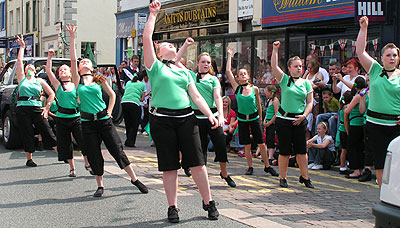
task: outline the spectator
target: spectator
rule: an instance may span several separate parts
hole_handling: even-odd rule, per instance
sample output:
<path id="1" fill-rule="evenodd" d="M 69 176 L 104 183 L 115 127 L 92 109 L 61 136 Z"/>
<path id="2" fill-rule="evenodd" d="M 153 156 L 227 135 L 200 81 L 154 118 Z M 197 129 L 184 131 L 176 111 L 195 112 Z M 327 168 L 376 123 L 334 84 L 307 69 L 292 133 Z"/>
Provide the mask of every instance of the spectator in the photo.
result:
<path id="1" fill-rule="evenodd" d="M 348 137 L 344 124 L 344 111 L 347 107 L 347 106 L 351 101 L 353 96 L 352 96 L 350 91 L 346 91 L 340 101 L 340 106 L 341 104 L 339 115 L 339 120 L 340 124 L 338 129 L 339 131 L 339 139 L 341 148 L 340 161 L 340 168 L 339 173 L 347 175 L 348 174 L 348 170 L 346 167 L 346 160 L 348 143 Z"/>
<path id="2" fill-rule="evenodd" d="M 135 73 L 139 72 L 140 70 L 138 66 L 139 64 L 139 57 L 135 55 L 134 54 L 131 58 L 131 61 L 130 66 L 124 67 L 122 71 L 120 76 L 121 84 L 123 87 L 124 89 L 125 84 L 129 81 L 133 79 Z"/>
<path id="3" fill-rule="evenodd" d="M 343 76 L 342 74 L 338 74 L 332 78 L 333 80 L 332 89 L 334 93 L 341 93 L 341 98 L 343 95 L 343 93 L 347 91 L 352 89 L 353 85 L 354 82 L 357 77 L 363 77 L 365 80 L 364 76 L 360 75 L 359 74 L 360 65 L 357 59 L 354 58 L 347 61 L 345 70 L 347 70 L 348 75 Z M 343 66 L 342 69 L 343 71 Z"/>
<path id="4" fill-rule="evenodd" d="M 319 66 L 318 71 L 319 72 L 322 74 L 323 78 L 323 82 L 326 84 L 328 83 L 329 79 L 329 73 L 323 68 Z M 318 60 L 318 56 L 314 54 L 311 54 L 306 57 L 306 62 L 305 66 L 308 66 L 308 62 L 312 60 L 313 59 L 318 62 L 319 62 Z M 307 72 L 306 70 L 305 75 Z"/>
<path id="5" fill-rule="evenodd" d="M 236 119 L 236 113 L 231 108 L 231 101 L 229 97 L 228 96 L 224 96 L 222 99 L 223 103 L 224 121 L 225 119 L 223 127 L 224 133 L 226 137 L 226 141 L 227 151 L 231 150 L 230 149 L 230 142 L 232 141 L 233 133 L 235 129 L 233 125 Z"/>
<path id="6" fill-rule="evenodd" d="M 315 133 L 317 133 L 317 128 L 318 124 L 324 121 L 328 121 L 329 125 L 329 132 L 332 137 L 336 137 L 337 125 L 336 120 L 338 116 L 338 112 L 340 107 L 339 101 L 335 98 L 333 96 L 332 92 L 328 89 L 324 89 L 322 92 L 323 102 L 324 100 L 323 107 L 324 113 L 317 115 L 315 127 Z"/>
<path id="7" fill-rule="evenodd" d="M 333 162 L 334 158 L 335 150 L 334 141 L 331 136 L 327 135 L 328 131 L 328 125 L 324 122 L 320 122 L 317 127 L 317 134 L 311 139 L 307 141 L 308 155 L 309 163 L 308 168 L 313 170 L 328 169 Z"/>

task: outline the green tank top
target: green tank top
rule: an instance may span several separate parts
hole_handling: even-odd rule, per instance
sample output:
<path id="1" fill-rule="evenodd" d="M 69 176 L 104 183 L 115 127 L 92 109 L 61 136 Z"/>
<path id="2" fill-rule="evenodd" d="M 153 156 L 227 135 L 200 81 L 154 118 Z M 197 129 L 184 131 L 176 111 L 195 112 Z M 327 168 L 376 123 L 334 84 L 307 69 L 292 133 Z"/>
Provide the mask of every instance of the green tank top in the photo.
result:
<path id="1" fill-rule="evenodd" d="M 266 115 L 265 117 L 266 121 L 270 121 L 273 117 L 275 114 L 274 106 L 273 104 L 273 100 L 271 104 L 271 105 L 268 106 L 266 111 Z"/>
<path id="2" fill-rule="evenodd" d="M 340 110 L 339 115 L 339 120 L 340 122 L 339 127 L 339 131 L 346 132 L 345 126 L 344 123 L 344 112 L 345 106 L 344 108 Z"/>
<path id="3" fill-rule="evenodd" d="M 95 83 L 91 85 L 86 86 L 88 85 L 79 84 L 77 92 L 78 95 L 80 100 L 80 107 L 82 112 L 85 112 L 93 114 L 97 113 L 105 109 L 106 105 L 102 98 L 102 89 L 100 85 L 96 83 Z M 102 120 L 110 118 L 109 116 L 105 116 L 99 120 Z M 84 121 L 88 121 L 90 120 L 84 119 L 81 120 Z"/>
<path id="4" fill-rule="evenodd" d="M 29 80 L 25 77 L 20 83 L 18 88 L 19 96 L 20 97 L 40 97 L 42 89 L 42 86 L 39 81 L 35 78 L 31 80 Z M 17 106 L 31 106 L 42 107 L 42 104 L 40 100 L 30 100 L 24 101 L 20 100 L 18 101 L 17 102 Z"/>
<path id="5" fill-rule="evenodd" d="M 74 109 L 78 108 L 77 95 L 77 91 L 74 86 L 74 89 L 70 91 L 64 91 L 62 88 L 61 83 L 56 91 L 56 95 L 58 103 L 59 106 L 65 108 L 70 109 Z M 66 114 L 58 112 L 57 112 L 56 116 L 62 118 L 74 118 L 80 116 L 80 114 L 79 112 L 75 114 Z"/>
<path id="6" fill-rule="evenodd" d="M 143 92 L 145 92 L 146 88 L 145 89 L 145 84 L 139 81 L 135 82 L 129 81 L 126 83 L 124 95 L 121 100 L 121 103 L 135 103 L 138 105 L 140 105 L 140 100 L 142 96 Z"/>
<path id="7" fill-rule="evenodd" d="M 361 126 L 366 124 L 366 112 L 363 113 L 365 114 L 361 114 L 359 110 L 359 104 L 357 104 L 352 110 L 350 113 L 349 118 L 350 122 L 349 125 L 352 126 Z M 366 95 L 366 103 L 367 107 L 365 108 L 368 108 L 369 101 L 369 97 L 370 96 Z"/>
<path id="8" fill-rule="evenodd" d="M 236 95 L 236 97 L 238 108 L 238 112 L 244 115 L 249 115 L 254 113 L 258 111 L 257 109 L 256 102 L 256 98 L 254 90 L 254 86 L 253 85 L 251 94 L 248 96 L 243 96 L 239 91 Z M 249 120 L 242 119 L 238 117 L 238 120 L 243 121 L 251 121 L 255 120 L 259 118 L 258 114 L 257 117 L 254 118 Z"/>

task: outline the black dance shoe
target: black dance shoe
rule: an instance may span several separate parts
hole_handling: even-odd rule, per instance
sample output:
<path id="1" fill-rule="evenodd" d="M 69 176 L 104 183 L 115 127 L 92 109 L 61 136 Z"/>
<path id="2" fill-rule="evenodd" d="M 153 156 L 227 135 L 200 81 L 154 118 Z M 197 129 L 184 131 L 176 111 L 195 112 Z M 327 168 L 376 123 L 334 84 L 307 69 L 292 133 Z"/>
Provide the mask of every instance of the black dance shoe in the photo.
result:
<path id="1" fill-rule="evenodd" d="M 28 160 L 27 159 L 26 166 L 31 167 L 37 167 L 37 164 L 35 162 L 34 163 L 32 159 Z"/>
<path id="2" fill-rule="evenodd" d="M 179 217 L 178 215 L 179 209 L 175 207 L 177 206 L 170 206 L 168 209 L 168 221 L 171 223 L 178 223 L 179 221 Z"/>
<path id="3" fill-rule="evenodd" d="M 204 202 L 205 201 L 202 201 L 203 205 L 203 209 L 206 211 L 208 211 L 208 219 L 211 220 L 218 220 L 219 213 L 216 207 L 216 204 L 214 200 L 209 202 L 209 205 L 205 205 Z"/>
<path id="4" fill-rule="evenodd" d="M 288 188 L 287 180 L 285 179 L 280 179 L 280 185 L 279 183 L 280 187 L 287 188 Z"/>
<path id="5" fill-rule="evenodd" d="M 249 167 L 246 172 L 245 175 L 253 175 L 254 169 L 253 171 L 253 167 Z"/>
<path id="6" fill-rule="evenodd" d="M 220 174 L 221 178 L 225 180 L 230 187 L 236 187 L 236 184 L 229 175 L 227 177 L 223 177 L 221 172 Z"/>
<path id="7" fill-rule="evenodd" d="M 273 176 L 279 176 L 279 175 L 270 165 L 269 167 L 265 167 L 264 170 L 266 173 L 269 173 Z"/>
<path id="8" fill-rule="evenodd" d="M 147 194 L 148 192 L 148 188 L 141 182 L 137 179 L 134 183 L 131 179 L 131 183 L 137 187 L 140 191 L 142 193 L 143 193 Z"/>
<path id="9" fill-rule="evenodd" d="M 361 182 L 371 181 L 372 177 L 372 173 L 370 169 L 366 168 L 364 171 L 364 173 L 357 179 Z"/>
<path id="10" fill-rule="evenodd" d="M 190 168 L 184 168 L 184 173 L 185 173 L 187 177 L 191 177 L 191 172 Z"/>
<path id="11" fill-rule="evenodd" d="M 311 182 L 310 177 L 308 180 L 304 178 L 300 175 L 299 180 L 300 183 L 304 183 L 305 186 L 309 188 L 314 188 L 314 187 Z"/>
<path id="12" fill-rule="evenodd" d="M 94 194 L 94 197 L 102 197 L 102 196 L 104 192 L 104 187 L 98 187 L 98 188 Z"/>

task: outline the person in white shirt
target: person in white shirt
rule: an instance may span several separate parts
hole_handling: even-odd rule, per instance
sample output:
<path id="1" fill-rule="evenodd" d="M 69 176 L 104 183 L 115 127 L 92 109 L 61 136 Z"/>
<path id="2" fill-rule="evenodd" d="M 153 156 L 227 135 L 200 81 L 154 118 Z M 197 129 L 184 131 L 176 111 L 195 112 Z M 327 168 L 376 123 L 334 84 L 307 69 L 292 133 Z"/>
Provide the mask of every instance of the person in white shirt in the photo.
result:
<path id="1" fill-rule="evenodd" d="M 343 93 L 352 89 L 354 82 L 357 77 L 363 77 L 365 80 L 365 76 L 359 75 L 360 65 L 357 59 L 354 58 L 347 61 L 346 64 L 348 72 L 348 75 L 344 76 L 344 77 L 339 73 L 332 77 L 333 80 L 332 89 L 334 93 L 341 93 L 341 98 L 343 94 Z"/>

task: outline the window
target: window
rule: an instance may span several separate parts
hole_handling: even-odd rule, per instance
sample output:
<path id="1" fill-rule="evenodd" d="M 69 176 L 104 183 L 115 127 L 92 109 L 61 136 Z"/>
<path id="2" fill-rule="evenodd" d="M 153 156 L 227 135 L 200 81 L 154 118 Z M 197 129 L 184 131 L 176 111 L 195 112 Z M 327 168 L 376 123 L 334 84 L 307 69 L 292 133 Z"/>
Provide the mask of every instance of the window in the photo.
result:
<path id="1" fill-rule="evenodd" d="M 14 28 L 14 24 L 13 11 L 10 11 L 9 21 L 10 23 L 10 32 L 11 34 L 9 35 L 15 35 L 13 34 Z"/>
<path id="2" fill-rule="evenodd" d="M 1 19 L 0 26 L 0 30 L 5 30 L 6 22 L 6 16 L 5 7 L 6 9 L 5 4 L 5 2 L 4 2 L 2 3 L 1 4 L 1 9 L 0 7 L 1 13 Z"/>
<path id="3" fill-rule="evenodd" d="M 55 12 L 55 22 L 61 21 L 60 20 L 60 13 L 61 7 L 60 0 L 55 0 L 55 7 L 56 5 Z"/>
<path id="4" fill-rule="evenodd" d="M 50 0 L 45 0 L 45 25 L 48 25 L 46 26 L 50 25 Z"/>
<path id="5" fill-rule="evenodd" d="M 37 31 L 37 20 L 38 22 L 37 17 L 38 17 L 37 12 L 37 0 L 33 0 L 32 5 L 33 3 L 32 8 L 32 21 L 33 31 Z"/>
<path id="6" fill-rule="evenodd" d="M 26 21 L 25 23 L 26 29 L 26 33 L 29 33 L 30 31 L 30 2 L 26 2 L 25 13 L 26 13 L 25 17 Z"/>
<path id="7" fill-rule="evenodd" d="M 16 34 L 20 34 L 22 33 L 21 28 L 21 21 L 20 8 L 17 8 L 16 11 Z"/>

